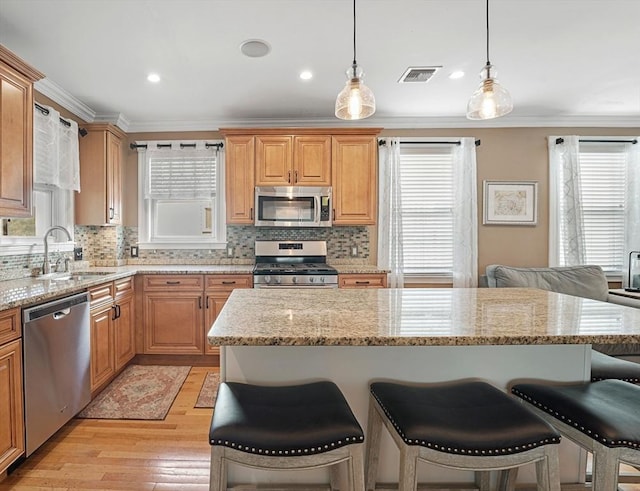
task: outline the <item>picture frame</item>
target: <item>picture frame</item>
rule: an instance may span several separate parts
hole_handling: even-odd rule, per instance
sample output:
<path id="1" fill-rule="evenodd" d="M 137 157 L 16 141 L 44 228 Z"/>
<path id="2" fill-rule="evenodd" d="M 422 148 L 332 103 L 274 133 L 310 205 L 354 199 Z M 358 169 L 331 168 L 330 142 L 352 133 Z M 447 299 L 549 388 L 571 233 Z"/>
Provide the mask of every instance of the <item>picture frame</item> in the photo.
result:
<path id="1" fill-rule="evenodd" d="M 537 191 L 538 185 L 537 181 L 500 181 L 484 180 L 483 185 L 483 225 L 526 225 L 533 226 L 537 224 Z"/>

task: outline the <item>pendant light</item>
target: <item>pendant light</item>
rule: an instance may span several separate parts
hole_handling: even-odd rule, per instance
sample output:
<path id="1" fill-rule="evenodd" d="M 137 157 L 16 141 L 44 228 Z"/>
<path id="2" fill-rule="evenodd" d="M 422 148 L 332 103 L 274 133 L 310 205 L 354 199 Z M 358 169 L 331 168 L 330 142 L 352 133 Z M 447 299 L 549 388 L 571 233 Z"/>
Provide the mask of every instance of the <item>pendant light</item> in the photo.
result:
<path id="1" fill-rule="evenodd" d="M 491 119 L 503 116 L 511 112 L 513 108 L 511 97 L 508 91 L 500 85 L 496 78 L 497 72 L 491 64 L 489 60 L 489 0 L 486 0 L 486 43 L 487 61 L 480 74 L 482 80 L 479 86 L 470 99 L 467 106 L 467 118 L 473 120 L 480 120 Z"/>
<path id="2" fill-rule="evenodd" d="M 357 120 L 366 118 L 374 114 L 375 110 L 375 98 L 372 91 L 362 82 L 363 74 L 362 69 L 357 65 L 356 58 L 356 0 L 353 0 L 353 61 L 351 67 L 346 71 L 347 81 L 344 87 L 337 97 L 335 107 L 335 116 L 344 120 Z"/>

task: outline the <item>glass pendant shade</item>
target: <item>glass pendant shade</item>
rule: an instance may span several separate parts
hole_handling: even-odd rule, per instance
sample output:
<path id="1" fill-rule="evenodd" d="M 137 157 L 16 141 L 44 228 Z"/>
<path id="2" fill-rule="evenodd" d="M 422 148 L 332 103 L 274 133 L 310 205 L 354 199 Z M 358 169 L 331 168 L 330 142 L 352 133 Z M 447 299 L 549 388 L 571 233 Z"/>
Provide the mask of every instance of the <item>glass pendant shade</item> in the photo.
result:
<path id="1" fill-rule="evenodd" d="M 473 120 L 482 120 L 491 119 L 503 116 L 511 112 L 513 108 L 511 97 L 508 91 L 503 87 L 498 82 L 491 72 L 493 66 L 488 64 L 483 69 L 480 75 L 482 80 L 479 86 L 470 99 L 467 106 L 467 118 Z"/>
<path id="2" fill-rule="evenodd" d="M 347 70 L 347 80 L 345 86 L 337 97 L 335 107 L 335 116 L 344 120 L 357 120 L 366 118 L 374 114 L 375 110 L 375 98 L 373 93 L 363 82 L 363 70 L 356 65 L 354 65 Z"/>

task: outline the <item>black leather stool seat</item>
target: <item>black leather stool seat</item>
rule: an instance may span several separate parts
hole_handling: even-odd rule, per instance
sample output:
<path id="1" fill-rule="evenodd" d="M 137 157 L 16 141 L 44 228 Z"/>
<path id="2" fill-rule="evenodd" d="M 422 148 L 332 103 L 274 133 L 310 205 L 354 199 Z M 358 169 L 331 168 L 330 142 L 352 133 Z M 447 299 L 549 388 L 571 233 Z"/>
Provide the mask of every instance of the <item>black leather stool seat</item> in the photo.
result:
<path id="1" fill-rule="evenodd" d="M 640 363 L 637 363 L 607 355 L 594 350 L 591 351 L 591 381 L 598 381 L 608 379 L 616 379 L 634 383 L 640 383 Z"/>
<path id="2" fill-rule="evenodd" d="M 364 433 L 339 388 L 332 382 L 325 381 L 299 385 L 271 387 L 229 382 L 220 384 L 209 435 L 210 445 L 221 445 L 249 453 L 273 456 L 294 456 L 320 454 L 347 445 L 364 442 Z"/>
<path id="3" fill-rule="evenodd" d="M 620 380 L 603 380 L 603 381 L 565 386 L 552 386 L 541 384 L 516 384 L 511 391 L 528 402 L 608 447 L 624 447 L 640 449 L 640 387 Z"/>
<path id="4" fill-rule="evenodd" d="M 371 392 L 405 443 L 409 445 L 417 445 L 452 454 L 477 455 L 503 455 L 520 453 L 536 447 L 559 442 L 561 438 L 554 428 L 507 394 L 486 382 L 458 382 L 439 385 L 421 386 L 382 382 L 377 382 L 370 385 Z"/>

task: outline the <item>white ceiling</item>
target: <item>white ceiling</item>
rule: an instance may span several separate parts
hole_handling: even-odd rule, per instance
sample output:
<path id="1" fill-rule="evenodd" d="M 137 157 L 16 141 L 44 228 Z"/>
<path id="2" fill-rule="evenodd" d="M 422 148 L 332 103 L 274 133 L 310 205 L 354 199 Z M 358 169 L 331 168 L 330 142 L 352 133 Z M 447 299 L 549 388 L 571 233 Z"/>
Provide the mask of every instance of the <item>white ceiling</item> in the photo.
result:
<path id="1" fill-rule="evenodd" d="M 343 122 L 333 116 L 335 97 L 345 83 L 345 71 L 352 61 L 352 0 L 0 0 L 0 43 L 48 76 L 36 88 L 87 120 L 116 120 L 128 131 L 215 129 L 222 126 L 256 125 L 357 125 L 411 128 L 481 126 L 640 126 L 640 0 L 490 0 L 491 61 L 497 67 L 499 80 L 512 94 L 514 109 L 510 115 L 496 120 L 472 123 L 464 118 L 467 101 L 479 82 L 478 74 L 485 62 L 485 0 L 357 0 L 357 59 L 376 98 L 378 112 L 371 118 L 358 122 Z M 443 66 L 427 84 L 401 84 L 396 83 L 408 66 Z M 246 58 L 238 48 L 243 41 L 256 38 L 266 40 L 273 49 L 265 58 Z M 163 77 L 156 86 L 146 81 L 146 75 L 153 70 Z M 313 71 L 314 79 L 304 82 L 297 77 L 304 68 Z M 463 79 L 451 80 L 447 76 L 456 69 L 467 72 Z"/>

